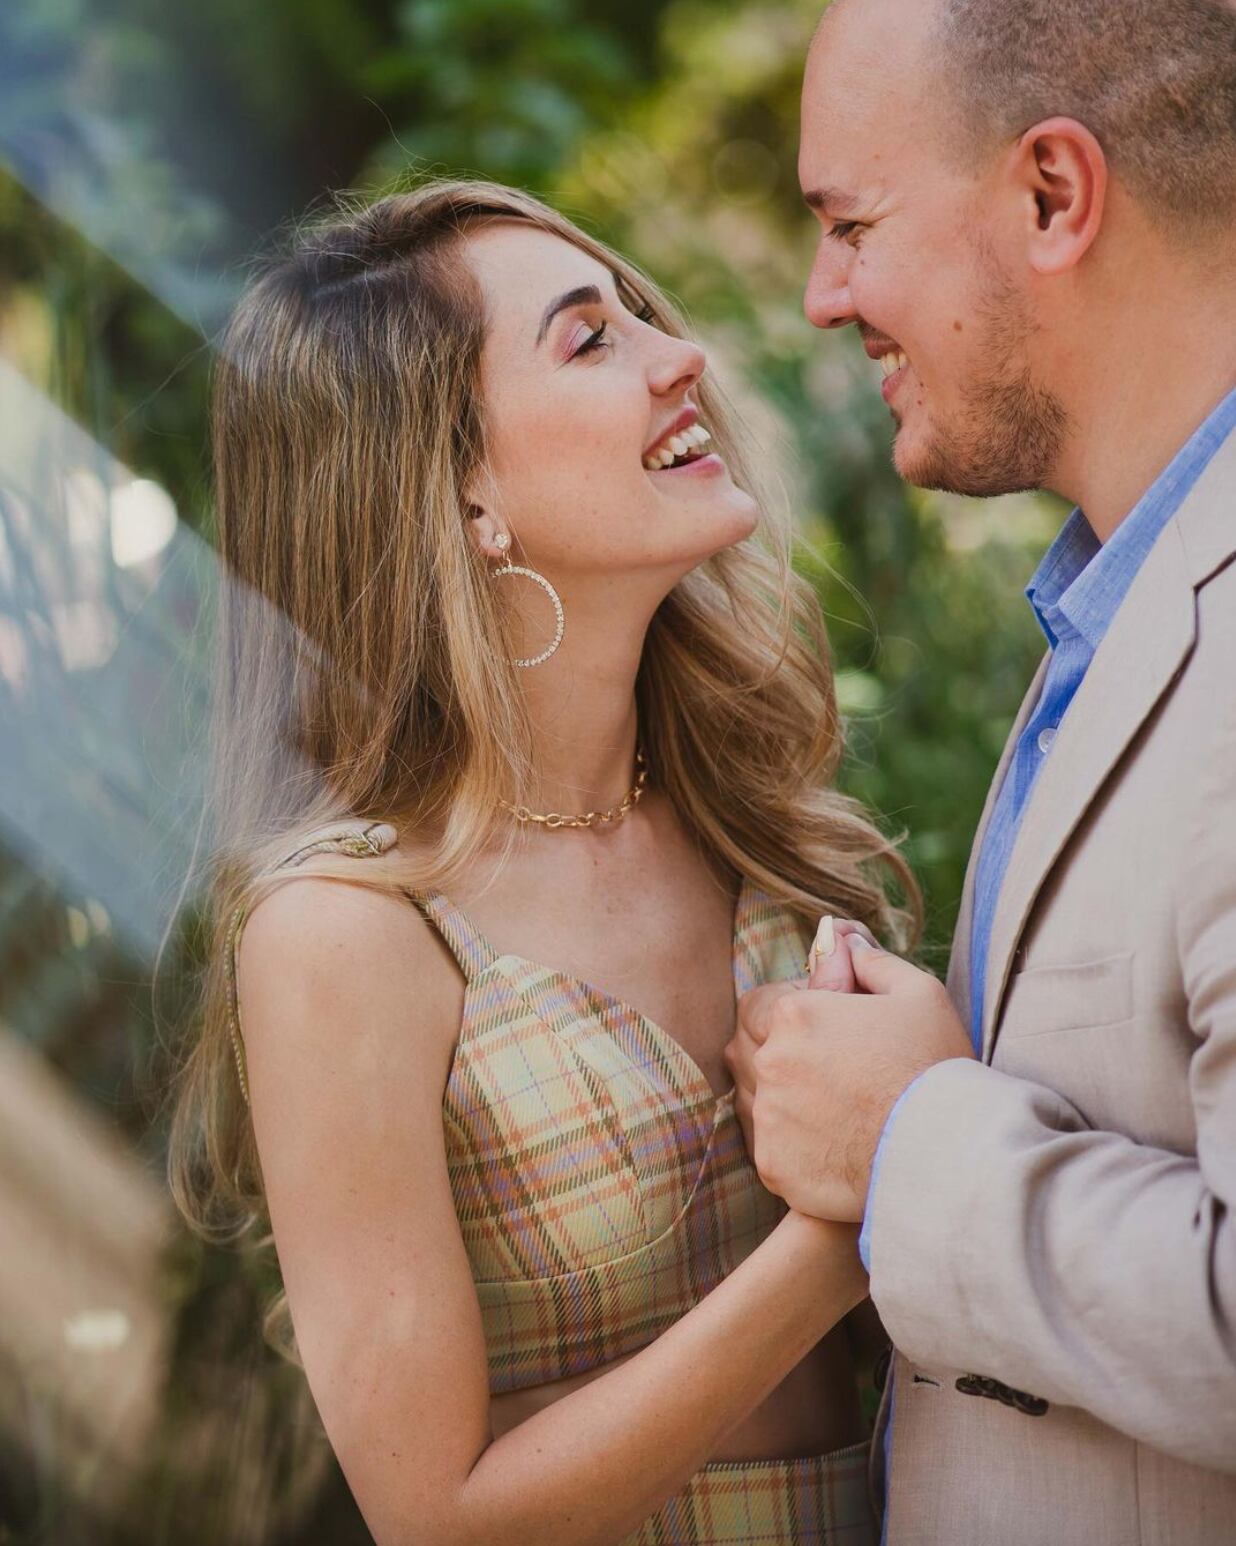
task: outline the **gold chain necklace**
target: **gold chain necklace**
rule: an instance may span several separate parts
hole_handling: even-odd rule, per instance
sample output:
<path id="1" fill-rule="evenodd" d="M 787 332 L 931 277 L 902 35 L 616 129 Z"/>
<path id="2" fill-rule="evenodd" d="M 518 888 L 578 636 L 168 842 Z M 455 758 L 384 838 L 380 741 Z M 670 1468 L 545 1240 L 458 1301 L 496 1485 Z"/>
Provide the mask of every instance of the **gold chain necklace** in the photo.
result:
<path id="1" fill-rule="evenodd" d="M 516 806 L 504 801 L 499 802 L 518 822 L 540 824 L 550 829 L 573 828 L 586 828 L 601 824 L 611 824 L 619 821 L 640 801 L 647 783 L 648 773 L 643 751 L 637 748 L 635 760 L 637 776 L 633 785 L 619 804 L 603 812 L 592 811 L 579 815 L 570 816 L 555 812 L 541 814 L 533 812 L 525 805 Z"/>

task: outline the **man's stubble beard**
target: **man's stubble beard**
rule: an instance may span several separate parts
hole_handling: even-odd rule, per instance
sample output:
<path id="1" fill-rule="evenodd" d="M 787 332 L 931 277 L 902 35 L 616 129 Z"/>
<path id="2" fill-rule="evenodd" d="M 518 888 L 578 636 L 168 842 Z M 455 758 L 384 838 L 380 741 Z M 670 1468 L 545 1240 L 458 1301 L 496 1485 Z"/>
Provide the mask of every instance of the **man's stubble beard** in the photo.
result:
<path id="1" fill-rule="evenodd" d="M 979 325 L 980 357 L 998 362 L 990 373 L 963 386 L 961 407 L 949 422 L 932 424 L 925 448 L 898 468 L 904 478 L 915 485 L 974 497 L 986 497 L 1050 487 L 1052 471 L 1058 466 L 1070 419 L 1058 396 L 1034 382 L 1024 346 L 1035 327 L 991 250 L 979 243 L 975 246 L 984 280 L 974 316 Z"/>

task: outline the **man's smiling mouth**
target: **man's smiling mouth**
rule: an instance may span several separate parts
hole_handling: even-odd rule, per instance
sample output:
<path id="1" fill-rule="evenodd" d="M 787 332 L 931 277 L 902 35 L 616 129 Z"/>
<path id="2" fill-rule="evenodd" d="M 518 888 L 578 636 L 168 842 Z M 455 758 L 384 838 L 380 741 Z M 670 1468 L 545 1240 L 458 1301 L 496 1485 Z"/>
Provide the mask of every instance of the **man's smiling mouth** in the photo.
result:
<path id="1" fill-rule="evenodd" d="M 881 394 L 886 403 L 890 401 L 903 381 L 909 368 L 908 356 L 891 341 L 878 341 L 866 340 L 864 344 L 865 353 L 880 363 L 883 376 Z"/>

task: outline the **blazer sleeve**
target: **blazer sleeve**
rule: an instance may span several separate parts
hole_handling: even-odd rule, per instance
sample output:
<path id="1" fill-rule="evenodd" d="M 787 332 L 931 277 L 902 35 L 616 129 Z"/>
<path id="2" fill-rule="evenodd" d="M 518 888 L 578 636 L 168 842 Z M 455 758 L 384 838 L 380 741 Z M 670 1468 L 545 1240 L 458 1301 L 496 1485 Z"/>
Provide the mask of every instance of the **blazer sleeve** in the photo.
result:
<path id="1" fill-rule="evenodd" d="M 878 1181 L 868 1201 L 871 1294 L 893 1342 L 913 1362 L 977 1372 L 1049 1400 L 1085 1409 L 1116 1429 L 1190 1463 L 1236 1474 L 1236 976 L 1236 726 L 1229 725 L 1206 761 L 1199 798 L 1180 828 L 1186 859 L 1177 912 L 1178 942 L 1195 1051 L 1189 1070 L 1197 1133 L 1197 1157 L 1141 1145 L 1122 1135 L 1091 1129 L 1071 1103 L 1050 1089 L 968 1060 L 942 1063 L 918 1077 L 885 1134 Z"/>

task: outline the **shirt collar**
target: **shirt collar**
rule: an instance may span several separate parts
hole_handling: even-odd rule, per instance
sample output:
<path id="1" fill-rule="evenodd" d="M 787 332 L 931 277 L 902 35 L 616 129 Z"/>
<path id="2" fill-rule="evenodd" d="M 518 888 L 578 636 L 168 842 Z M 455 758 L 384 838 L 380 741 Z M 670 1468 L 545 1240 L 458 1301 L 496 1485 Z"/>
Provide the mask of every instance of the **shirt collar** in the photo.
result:
<path id="1" fill-rule="evenodd" d="M 1075 631 L 1062 606 L 1063 599 L 1099 552 L 1101 545 L 1079 508 L 1075 508 L 1048 550 L 1026 589 L 1026 595 L 1051 648 Z"/>
<path id="2" fill-rule="evenodd" d="M 1044 558 L 1025 592 L 1051 647 L 1074 634 L 1084 638 L 1092 651 L 1097 649 L 1148 553 L 1216 452 L 1236 426 L 1236 393 L 1233 389 L 1212 411 L 1120 524 L 1106 543 L 1101 545 L 1079 507 L 1074 510 Z"/>

